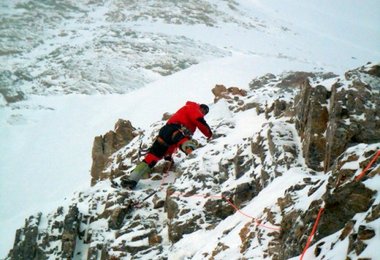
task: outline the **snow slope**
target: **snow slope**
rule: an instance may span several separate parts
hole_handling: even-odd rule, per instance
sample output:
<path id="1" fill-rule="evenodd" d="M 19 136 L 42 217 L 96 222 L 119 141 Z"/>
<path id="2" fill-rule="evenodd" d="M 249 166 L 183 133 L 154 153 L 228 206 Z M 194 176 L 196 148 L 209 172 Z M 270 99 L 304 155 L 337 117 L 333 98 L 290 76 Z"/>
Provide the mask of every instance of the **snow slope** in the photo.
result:
<path id="1" fill-rule="evenodd" d="M 233 12 L 231 16 L 242 22 L 252 23 L 254 28 L 226 20 L 211 27 L 200 24 L 174 24 L 159 20 L 148 22 L 144 20 L 128 21 L 127 25 L 139 32 L 148 40 L 153 33 L 188 38 L 194 54 L 203 53 L 197 64 L 166 77 L 148 72 L 152 77 L 146 81 L 138 81 L 137 90 L 126 89 L 127 94 L 90 95 L 68 94 L 59 87 L 61 82 L 52 82 L 53 87 L 58 89 L 56 96 L 37 96 L 30 90 L 26 101 L 6 105 L 5 101 L 0 99 L 0 150 L 2 154 L 0 158 L 0 203 L 1 207 L 0 224 L 1 241 L 0 256 L 5 255 L 13 243 L 15 229 L 22 225 L 24 218 L 38 210 L 50 210 L 75 191 L 90 185 L 91 147 L 94 136 L 102 134 L 111 129 L 118 118 L 129 119 L 135 126 L 145 129 L 160 118 L 163 113 L 175 110 L 188 99 L 211 104 L 213 97 L 210 90 L 217 83 L 245 88 L 250 80 L 266 73 L 279 73 L 286 70 L 301 70 L 305 71 L 322 70 L 339 73 L 367 62 L 380 60 L 380 28 L 376 25 L 380 23 L 379 1 L 335 1 L 310 1 L 303 3 L 296 1 L 267 1 L 239 0 L 238 12 Z M 38 71 L 44 71 L 54 66 L 54 60 L 47 57 L 51 50 L 47 46 L 64 46 L 73 40 L 64 37 L 53 42 L 47 41 L 43 47 L 34 49 L 23 56 L 2 56 L 0 60 L 10 70 L 26 60 L 38 61 Z M 118 87 L 128 85 L 129 77 L 133 77 L 134 70 L 118 60 L 117 51 L 111 61 L 103 63 L 117 69 L 120 78 L 116 77 Z M 83 31 L 78 30 L 76 39 L 86 39 L 91 43 L 89 35 L 99 29 L 104 19 L 93 21 L 97 25 Z M 96 66 L 83 67 L 92 79 L 101 82 L 101 75 L 94 71 Z M 86 60 L 99 61 L 99 53 L 85 52 Z M 208 49 L 196 48 L 197 43 L 208 46 L 218 54 L 209 56 Z M 94 13 L 99 14 L 110 6 L 94 6 Z M 220 10 L 231 13 L 225 5 L 219 5 Z M 75 44 L 84 49 L 83 42 L 79 41 Z M 118 91 L 107 87 L 107 93 Z M 59 58 L 65 61 L 64 51 Z M 36 93 L 47 93 L 39 88 Z M 115 81 L 108 81 L 109 85 L 115 85 Z M 27 90 L 33 85 L 25 85 Z M 209 1 L 216 4 L 220 1 Z"/>

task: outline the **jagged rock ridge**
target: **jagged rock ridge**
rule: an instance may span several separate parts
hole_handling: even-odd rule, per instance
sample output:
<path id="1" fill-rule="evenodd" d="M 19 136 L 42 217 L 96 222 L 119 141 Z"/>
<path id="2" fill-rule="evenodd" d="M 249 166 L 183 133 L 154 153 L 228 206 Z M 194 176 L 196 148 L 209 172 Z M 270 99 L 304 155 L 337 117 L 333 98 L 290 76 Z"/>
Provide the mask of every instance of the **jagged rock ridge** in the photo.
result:
<path id="1" fill-rule="evenodd" d="M 301 254 L 320 207 L 325 207 L 312 247 L 308 252 L 319 259 L 330 256 L 343 248 L 348 260 L 368 256 L 380 235 L 375 228 L 380 222 L 378 187 L 380 168 L 376 163 L 363 180 L 358 182 L 353 180 L 369 162 L 374 154 L 380 149 L 378 120 L 370 121 L 380 117 L 379 94 L 380 90 L 379 65 L 369 64 L 340 76 L 324 73 L 291 72 L 280 75 L 267 74 L 252 81 L 246 93 L 229 91 L 225 87 L 212 109 L 230 111 L 210 121 L 215 133 L 215 139 L 208 143 L 200 137 L 201 147 L 192 155 L 186 158 L 182 156 L 175 158 L 176 166 L 168 175 L 162 177 L 159 173 L 163 163 L 159 164 L 151 178 L 141 182 L 138 189 L 133 192 L 111 187 L 110 178 L 117 182 L 120 176 L 130 171 L 138 159 L 138 150 L 141 142 L 149 144 L 164 121 L 153 124 L 148 135 L 139 134 L 131 140 L 124 136 L 115 151 L 103 165 L 95 185 L 87 190 L 79 192 L 68 203 L 47 216 L 39 214 L 26 220 L 25 226 L 17 231 L 14 247 L 9 254 L 9 259 L 20 259 L 27 254 L 35 259 L 56 258 L 113 259 L 168 259 L 174 255 L 186 256 L 192 259 L 224 259 L 232 255 L 244 259 L 288 259 Z M 258 127 L 243 125 L 259 131 L 246 133 L 242 128 L 241 120 L 247 123 L 246 114 L 256 118 L 253 124 L 264 123 Z M 133 207 L 134 201 L 142 199 L 152 192 L 153 187 L 162 189 L 138 209 Z M 184 253 L 185 244 L 195 238 L 205 242 L 195 244 Z M 248 216 L 238 213 L 223 198 L 228 198 Z"/>

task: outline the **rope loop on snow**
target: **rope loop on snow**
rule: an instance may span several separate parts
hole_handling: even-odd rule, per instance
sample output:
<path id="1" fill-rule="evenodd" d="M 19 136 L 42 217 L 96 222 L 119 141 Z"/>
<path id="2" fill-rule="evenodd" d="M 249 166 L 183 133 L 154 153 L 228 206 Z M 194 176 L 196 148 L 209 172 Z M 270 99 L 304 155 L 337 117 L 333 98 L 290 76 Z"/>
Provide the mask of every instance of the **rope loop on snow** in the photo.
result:
<path id="1" fill-rule="evenodd" d="M 244 216 L 253 220 L 256 224 L 258 226 L 276 231 L 280 231 L 281 229 L 280 227 L 274 226 L 270 226 L 263 224 L 262 225 L 262 220 L 256 218 L 244 212 L 230 200 L 230 199 L 223 195 L 218 195 L 198 194 L 188 195 L 184 193 L 179 192 L 175 192 L 171 194 L 172 196 L 185 197 L 209 198 L 216 199 L 222 199 L 226 201 L 231 207 L 235 209 L 235 211 Z M 167 172 L 165 177 L 165 174 L 164 177 L 161 182 L 161 186 L 160 190 L 162 190 L 162 186 L 164 183 L 164 179 L 167 178 L 168 174 Z"/>

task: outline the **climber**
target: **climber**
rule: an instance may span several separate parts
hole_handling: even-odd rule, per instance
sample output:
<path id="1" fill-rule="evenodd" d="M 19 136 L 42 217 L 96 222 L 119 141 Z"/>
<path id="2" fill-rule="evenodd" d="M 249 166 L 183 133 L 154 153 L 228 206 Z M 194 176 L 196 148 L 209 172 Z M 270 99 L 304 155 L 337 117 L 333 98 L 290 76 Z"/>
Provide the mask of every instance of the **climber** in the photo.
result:
<path id="1" fill-rule="evenodd" d="M 199 104 L 191 101 L 187 101 L 186 105 L 181 108 L 173 115 L 169 119 L 164 126 L 160 129 L 159 133 L 151 147 L 149 149 L 147 154 L 142 162 L 138 164 L 129 176 L 124 176 L 121 180 L 120 185 L 125 188 L 133 189 L 144 175 L 151 173 L 151 169 L 156 165 L 159 160 L 164 159 L 171 162 L 173 162 L 172 155 L 178 148 L 187 155 L 197 148 L 198 142 L 191 137 L 197 128 L 210 140 L 213 132 L 203 117 L 209 112 L 209 107 L 204 104 Z"/>

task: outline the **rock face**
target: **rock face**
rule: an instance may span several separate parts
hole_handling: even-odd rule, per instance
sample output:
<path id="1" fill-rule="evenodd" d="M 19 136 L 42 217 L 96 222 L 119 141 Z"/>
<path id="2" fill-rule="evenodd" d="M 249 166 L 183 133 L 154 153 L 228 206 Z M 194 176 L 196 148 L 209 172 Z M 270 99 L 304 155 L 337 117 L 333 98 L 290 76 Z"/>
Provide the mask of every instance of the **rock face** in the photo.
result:
<path id="1" fill-rule="evenodd" d="M 376 76 L 377 66 L 363 66 L 361 68 L 347 72 L 344 79 L 339 79 L 331 86 L 326 86 L 318 85 L 315 87 L 311 87 L 310 82 L 306 81 L 301 84 L 301 90 L 295 99 L 296 121 L 297 130 L 301 138 L 303 146 L 303 155 L 308 166 L 316 170 L 323 170 L 328 171 L 338 156 L 343 153 L 350 144 L 378 142 L 380 139 L 380 122 L 378 119 L 380 115 L 380 99 L 378 95 L 380 80 L 378 76 Z"/>
<path id="2" fill-rule="evenodd" d="M 75 204 L 74 207 L 73 205 L 69 210 L 69 211 L 65 217 L 63 223 L 62 244 L 62 256 L 65 258 L 71 258 L 73 257 L 76 246 L 77 237 L 79 232 L 80 222 L 82 222 L 80 220 L 79 211 Z"/>
<path id="3" fill-rule="evenodd" d="M 150 136 L 139 135 L 128 121 L 118 120 L 114 131 L 95 138 L 93 152 L 93 186 L 76 194 L 66 205 L 47 215 L 39 214 L 28 218 L 24 227 L 17 231 L 13 248 L 6 259 L 169 259 L 173 254 L 195 259 L 227 259 L 232 255 L 240 259 L 266 259 L 283 260 L 299 256 L 303 251 L 320 209 L 324 209 L 307 255 L 325 259 L 344 251 L 347 259 L 368 258 L 366 248 L 373 248 L 380 235 L 376 228 L 380 223 L 379 184 L 380 164 L 374 163 L 362 181 L 355 179 L 380 149 L 379 134 L 380 83 L 378 66 L 366 65 L 339 77 L 329 73 L 294 72 L 277 75 L 268 74 L 252 81 L 246 95 L 237 94 L 220 85 L 213 92 L 218 97 L 216 105 L 223 108 L 223 117 L 213 124 L 214 140 L 208 141 L 199 137 L 200 147 L 188 157 L 179 154 L 169 175 L 161 174 L 164 162 L 157 165 L 150 179 L 140 181 L 138 190 L 128 191 L 109 184 L 108 177 L 117 183 L 122 175 L 137 161 L 137 152 L 141 146 L 140 139 L 146 144 L 152 142 L 165 119 L 150 126 Z M 188 242 L 198 240 L 208 244 L 195 250 L 188 249 Z M 247 114 L 256 116 L 257 121 L 262 120 L 262 124 L 254 127 L 247 124 L 258 124 L 247 120 Z M 246 135 L 246 126 L 256 131 Z"/>
<path id="4" fill-rule="evenodd" d="M 329 118 L 329 114 L 327 105 L 330 94 L 324 86 L 320 85 L 316 86 L 315 88 L 311 87 L 309 81 L 302 82 L 300 94 L 295 99 L 296 108 L 295 106 L 296 114 L 296 126 L 301 138 L 303 146 L 302 149 L 307 165 L 315 170 L 319 170 L 323 169 L 321 163 L 324 159 L 326 147 L 326 139 L 324 135 L 326 131 Z"/>
<path id="5" fill-rule="evenodd" d="M 377 193 L 376 189 L 369 188 L 360 182 L 353 180 L 358 169 L 364 169 L 369 163 L 371 158 L 377 151 L 377 146 L 371 146 L 372 143 L 378 143 L 380 139 L 378 121 L 380 109 L 379 102 L 380 78 L 376 76 L 377 66 L 364 66 L 358 69 L 347 72 L 344 79 L 339 78 L 331 87 L 319 85 L 312 87 L 309 80 L 301 83 L 301 90 L 295 101 L 296 117 L 295 124 L 302 141 L 302 149 L 306 164 L 312 169 L 329 173 L 328 181 L 320 181 L 289 189 L 279 203 L 284 213 L 284 217 L 281 224 L 283 230 L 292 230 L 292 232 L 281 232 L 279 239 L 281 247 L 275 255 L 280 259 L 285 259 L 296 256 L 302 251 L 307 239 L 306 235 L 310 233 L 320 207 L 324 207 L 324 212 L 320 220 L 317 233 L 314 240 L 318 241 L 314 254 L 315 257 L 322 257 L 324 250 L 331 250 L 337 242 L 349 239 L 347 255 L 358 256 L 363 252 L 367 245 L 367 236 L 373 236 L 373 231 L 369 226 L 380 218 L 379 214 L 374 213 L 378 205 L 374 203 Z M 309 186 L 309 196 L 322 187 L 327 188 L 319 200 L 313 201 L 307 211 L 290 210 L 298 193 Z M 368 219 L 360 224 L 353 217 L 360 213 L 369 216 L 375 215 L 376 217 Z M 338 238 L 332 242 L 324 239 L 324 238 L 338 232 Z M 374 177 L 379 170 L 378 165 L 373 171 L 370 178 Z M 351 146 L 364 151 L 360 152 L 347 148 Z M 366 234 L 359 238 L 361 231 Z M 346 165 L 357 165 L 352 167 Z"/>
<path id="6" fill-rule="evenodd" d="M 40 222 L 41 218 L 41 214 L 37 214 L 39 215 L 29 217 L 26 221 L 24 228 L 17 230 L 14 244 L 13 248 L 9 254 L 9 258 L 17 260 L 28 259 L 45 259 L 46 255 L 38 248 L 37 239 L 39 234 L 38 230 L 38 226 Z"/>
<path id="7" fill-rule="evenodd" d="M 377 71 L 376 66 L 372 67 L 367 66 L 359 69 L 350 71 L 345 74 L 345 80 L 350 82 L 348 88 L 340 82 L 332 86 L 330 104 L 329 125 L 327 131 L 327 143 L 325 159 L 324 160 L 325 170 L 328 170 L 338 156 L 352 143 L 371 143 L 380 141 L 380 122 L 378 119 L 380 116 L 380 101 L 379 94 L 380 78 L 371 72 Z"/>
<path id="8" fill-rule="evenodd" d="M 304 181 L 310 185 L 295 186 L 288 190 L 283 198 L 278 201 L 284 214 L 281 224 L 283 232 L 280 233 L 279 241 L 280 246 L 276 254 L 277 259 L 287 259 L 296 256 L 302 251 L 307 239 L 307 235 L 310 234 L 320 207 L 324 208 L 314 240 L 318 242 L 314 254 L 315 257 L 320 257 L 325 253 L 334 248 L 335 244 L 346 239 L 349 240 L 347 251 L 347 255 L 359 256 L 367 245 L 365 240 L 374 235 L 374 231 L 370 228 L 375 221 L 380 222 L 380 214 L 376 209 L 380 206 L 374 202 L 378 191 L 367 187 L 363 183 L 354 181 L 354 170 L 349 174 L 343 166 L 347 163 L 357 162 L 362 165 L 367 165 L 368 159 L 359 159 L 354 152 L 348 152 L 339 158 L 334 166 L 332 174 L 328 180 L 320 181 L 311 183 L 306 180 Z M 309 197 L 320 188 L 325 186 L 326 190 L 320 199 L 313 201 L 305 212 L 295 209 L 291 210 L 295 200 L 300 192 L 308 190 Z M 358 213 L 364 215 L 366 219 L 362 222 L 357 220 Z M 325 238 L 336 233 L 334 240 L 325 240 Z M 377 152 L 368 148 L 364 153 L 371 154 Z M 375 173 L 380 171 L 379 165 L 370 178 L 373 177 Z M 291 230 L 291 232 L 284 231 L 286 230 Z M 344 174 L 344 180 L 341 178 Z"/>
<path id="9" fill-rule="evenodd" d="M 103 136 L 99 136 L 95 137 L 93 144 L 92 153 L 92 159 L 93 161 L 91 169 L 91 177 L 92 175 L 91 185 L 95 185 L 99 181 L 110 177 L 105 174 L 104 171 L 107 165 L 110 161 L 110 156 L 118 150 L 130 142 L 133 138 L 137 136 L 136 129 L 132 125 L 130 121 L 126 120 L 119 119 L 115 125 L 114 131 L 110 131 Z"/>
<path id="10" fill-rule="evenodd" d="M 61 247 L 60 256 L 65 259 L 72 259 L 77 245 L 77 239 L 80 234 L 80 225 L 81 221 L 79 211 L 75 204 L 74 204 L 64 216 L 63 213 L 62 208 L 59 208 L 54 216 L 56 218 L 53 223 L 49 223 L 52 231 L 56 230 L 57 235 L 40 230 L 42 214 L 37 214 L 39 215 L 29 217 L 26 221 L 24 228 L 17 230 L 15 242 L 14 246 L 9 255 L 10 259 L 36 259 L 36 260 L 48 258 L 53 251 L 52 246 L 57 240 L 60 241 Z M 58 220 L 58 219 L 63 217 L 63 222 Z"/>

